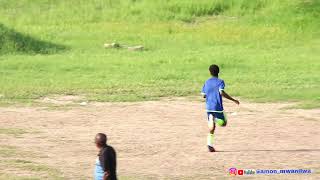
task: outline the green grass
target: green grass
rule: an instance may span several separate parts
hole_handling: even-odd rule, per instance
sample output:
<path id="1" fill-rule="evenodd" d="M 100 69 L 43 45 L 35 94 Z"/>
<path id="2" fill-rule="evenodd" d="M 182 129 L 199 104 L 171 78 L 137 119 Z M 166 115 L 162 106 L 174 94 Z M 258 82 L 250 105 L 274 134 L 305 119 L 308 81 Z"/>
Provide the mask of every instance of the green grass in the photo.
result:
<path id="1" fill-rule="evenodd" d="M 0 158 L 12 156 L 15 156 L 17 154 L 17 150 L 16 147 L 12 146 L 8 146 L 2 145 L 0 147 Z"/>
<path id="2" fill-rule="evenodd" d="M 12 146 L 0 145 L 0 166 L 3 167 L 0 171 L 0 180 L 24 180 L 49 179 L 53 180 L 64 179 L 61 172 L 53 168 L 46 165 L 31 161 L 24 159 L 26 158 L 30 158 L 34 156 L 33 153 L 19 150 L 17 147 Z M 14 174 L 11 172 L 16 172 Z"/>
<path id="3" fill-rule="evenodd" d="M 18 179 L 16 180 L 25 179 L 43 179 L 60 180 L 64 179 L 59 171 L 50 167 L 30 161 L 18 159 L 12 160 L 14 159 L 9 159 L 11 160 L 3 160 L 0 164 L 1 166 L 5 166 L 7 168 L 16 169 L 17 172 L 21 172 L 21 171 L 30 173 L 30 175 L 26 175 L 20 176 L 9 174 L 4 173 L 0 173 L 0 179 L 13 180 Z"/>
<path id="4" fill-rule="evenodd" d="M 0 0 L 0 27 L 6 31 L 0 29 L 0 38 L 5 39 L 0 52 L 0 102 L 30 102 L 34 99 L 52 94 L 76 94 L 86 95 L 89 100 L 108 101 L 135 101 L 157 99 L 161 97 L 198 95 L 204 81 L 209 77 L 207 69 L 210 64 L 215 63 L 221 66 L 221 76 L 226 82 L 227 91 L 237 96 L 257 101 L 298 101 L 304 104 L 313 104 L 312 107 L 320 107 L 320 80 L 319 76 L 320 66 L 320 2 L 316 0 L 303 1 L 299 0 L 204 0 L 200 1 L 190 0 L 181 1 L 175 0 L 168 1 L 128 0 L 63 1 L 39 0 Z M 148 50 L 141 52 L 132 52 L 121 49 L 117 50 L 103 49 L 103 43 L 115 41 L 124 44 L 145 46 Z M 18 35 L 18 38 L 8 38 L 9 34 Z M 22 44 L 22 49 L 11 44 Z"/>
<path id="5" fill-rule="evenodd" d="M 27 133 L 25 130 L 16 128 L 0 128 L 0 135 L 3 134 L 8 135 L 12 135 L 16 137 L 19 137 L 24 134 Z"/>
<path id="6" fill-rule="evenodd" d="M 48 42 L 37 40 L 29 36 L 27 36 L 8 28 L 1 24 L 0 25 L 0 54 L 12 53 L 13 54 L 19 53 L 42 54 L 46 54 L 55 53 L 60 50 L 62 50 L 65 48 L 61 45 L 58 45 Z"/>

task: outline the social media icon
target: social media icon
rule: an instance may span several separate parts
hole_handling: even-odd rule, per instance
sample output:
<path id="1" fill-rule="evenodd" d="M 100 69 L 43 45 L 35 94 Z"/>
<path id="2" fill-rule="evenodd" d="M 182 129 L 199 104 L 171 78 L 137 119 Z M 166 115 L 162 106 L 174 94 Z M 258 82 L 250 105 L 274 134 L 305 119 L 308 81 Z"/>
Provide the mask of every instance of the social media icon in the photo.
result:
<path id="1" fill-rule="evenodd" d="M 237 169 L 235 168 L 230 168 L 229 170 L 229 174 L 232 176 L 236 176 L 237 174 Z"/>
<path id="2" fill-rule="evenodd" d="M 238 175 L 243 175 L 244 174 L 244 170 L 240 169 L 242 170 L 238 170 L 237 174 L 238 172 Z"/>

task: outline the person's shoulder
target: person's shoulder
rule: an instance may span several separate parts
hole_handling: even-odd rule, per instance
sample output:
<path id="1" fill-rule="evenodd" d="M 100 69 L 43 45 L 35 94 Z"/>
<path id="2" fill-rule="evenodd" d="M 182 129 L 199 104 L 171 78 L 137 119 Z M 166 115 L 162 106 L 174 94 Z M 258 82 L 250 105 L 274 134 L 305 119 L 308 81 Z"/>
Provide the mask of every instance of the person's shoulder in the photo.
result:
<path id="1" fill-rule="evenodd" d="M 216 79 L 220 82 L 224 82 L 224 80 L 220 78 L 218 78 Z"/>
<path id="2" fill-rule="evenodd" d="M 100 152 L 100 155 L 104 155 L 107 151 L 108 147 L 106 146 L 102 148 Z"/>
<path id="3" fill-rule="evenodd" d="M 205 83 L 209 82 L 211 79 L 212 78 L 210 78 L 206 80 Z"/>
<path id="4" fill-rule="evenodd" d="M 107 146 L 108 151 L 111 151 L 109 152 L 115 153 L 115 150 L 112 146 L 108 145 Z"/>
<path id="5" fill-rule="evenodd" d="M 213 77 L 209 78 L 205 81 L 207 82 L 211 82 L 216 81 L 217 78 Z"/>
<path id="6" fill-rule="evenodd" d="M 209 78 L 206 82 L 218 83 L 216 82 L 220 83 L 225 81 L 224 80 L 216 77 L 211 77 L 213 78 Z"/>
<path id="7" fill-rule="evenodd" d="M 115 149 L 111 146 L 108 145 L 102 149 L 100 154 L 103 156 L 107 156 L 111 154 L 115 154 L 116 153 Z"/>

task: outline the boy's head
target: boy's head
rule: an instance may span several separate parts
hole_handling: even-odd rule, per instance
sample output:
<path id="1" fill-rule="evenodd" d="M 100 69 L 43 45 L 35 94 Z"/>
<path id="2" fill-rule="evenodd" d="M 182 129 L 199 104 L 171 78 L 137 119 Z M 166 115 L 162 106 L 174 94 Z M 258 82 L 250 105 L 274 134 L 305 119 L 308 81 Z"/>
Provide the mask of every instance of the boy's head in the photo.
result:
<path id="1" fill-rule="evenodd" d="M 95 137 L 95 143 L 97 148 L 101 148 L 106 146 L 107 141 L 107 137 L 106 134 L 102 133 L 98 133 Z"/>
<path id="2" fill-rule="evenodd" d="M 218 65 L 213 64 L 213 65 L 210 66 L 209 69 L 211 75 L 214 76 L 218 77 L 219 72 L 219 68 Z"/>

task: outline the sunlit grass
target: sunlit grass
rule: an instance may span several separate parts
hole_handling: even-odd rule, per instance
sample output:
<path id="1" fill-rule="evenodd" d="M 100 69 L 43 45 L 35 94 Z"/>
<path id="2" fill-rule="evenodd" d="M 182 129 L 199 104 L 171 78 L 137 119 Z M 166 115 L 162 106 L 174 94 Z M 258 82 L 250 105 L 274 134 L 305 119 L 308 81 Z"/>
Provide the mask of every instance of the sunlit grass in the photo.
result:
<path id="1" fill-rule="evenodd" d="M 25 1 L 0 1 L 0 22 L 18 32 L 22 32 L 31 37 L 48 42 L 65 46 L 68 50 L 49 55 L 19 54 L 4 54 L 0 56 L 0 102 L 18 101 L 27 102 L 33 99 L 52 94 L 76 94 L 86 95 L 90 100 L 109 101 L 131 101 L 157 99 L 161 97 L 198 95 L 203 83 L 209 76 L 207 70 L 210 64 L 215 63 L 221 65 L 221 78 L 225 79 L 228 91 L 235 95 L 258 101 L 288 101 L 315 102 L 315 107 L 319 107 L 319 90 L 320 82 L 318 73 L 320 69 L 320 40 L 318 10 L 320 5 L 315 1 L 302 2 L 298 1 L 202 1 L 171 1 L 165 4 L 158 1 L 95 1 L 91 3 L 84 1 Z M 104 42 L 117 42 L 129 45 L 143 45 L 148 50 L 141 52 L 132 52 L 124 50 L 108 50 L 103 48 Z M 216 9 L 220 8 L 219 13 L 215 13 Z"/>

